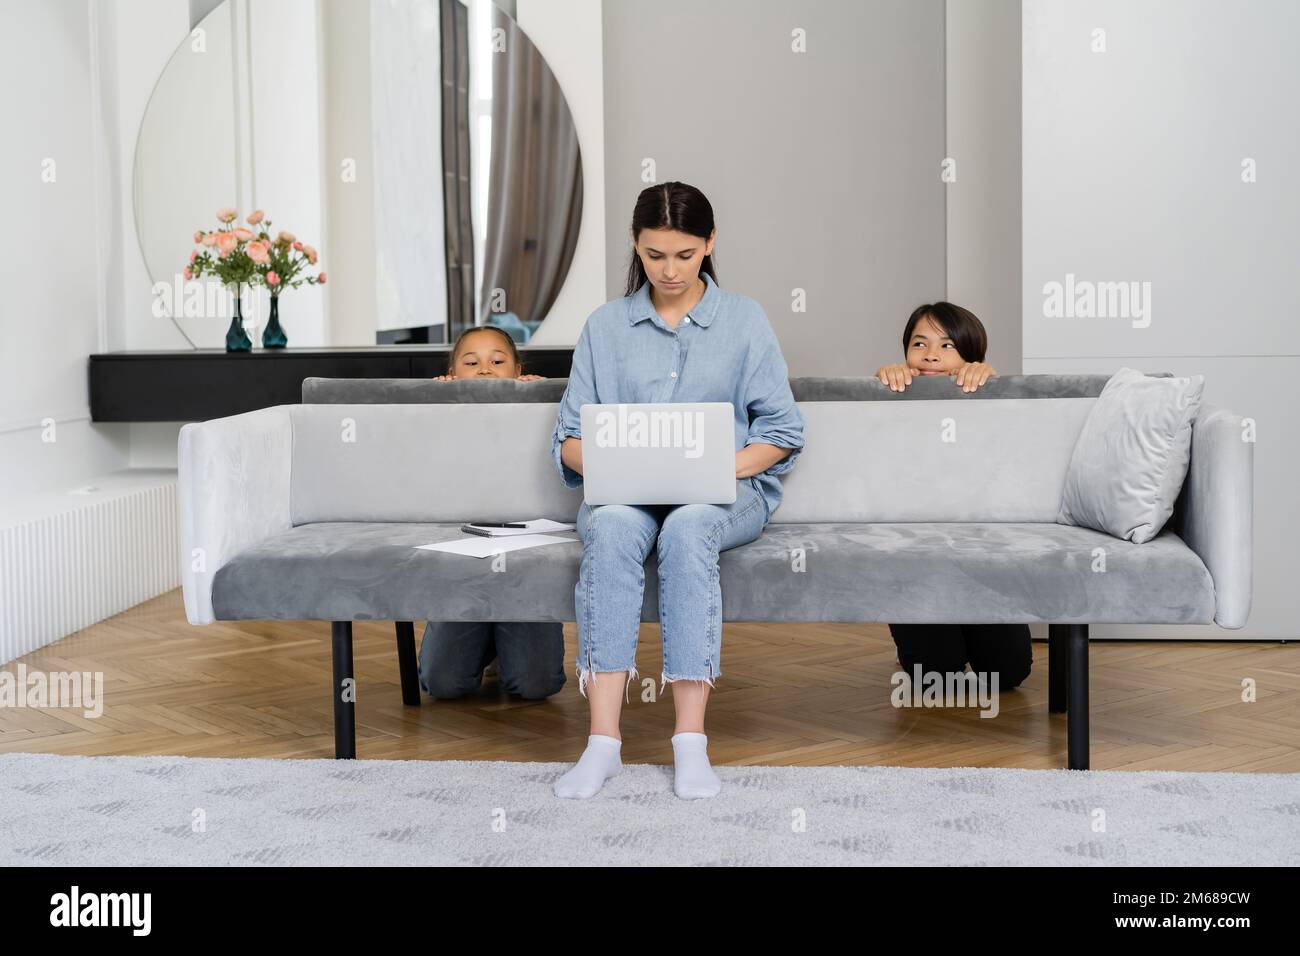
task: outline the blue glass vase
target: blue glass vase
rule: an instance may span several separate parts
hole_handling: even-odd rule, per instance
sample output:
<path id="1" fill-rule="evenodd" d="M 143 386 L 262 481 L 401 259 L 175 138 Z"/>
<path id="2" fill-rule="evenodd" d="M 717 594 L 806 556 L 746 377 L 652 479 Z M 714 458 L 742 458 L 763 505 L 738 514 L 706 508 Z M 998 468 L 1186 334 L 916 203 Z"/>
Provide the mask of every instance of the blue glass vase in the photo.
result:
<path id="1" fill-rule="evenodd" d="M 278 307 L 278 295 L 270 298 L 270 310 L 268 323 L 263 332 L 262 341 L 263 347 L 268 349 L 283 348 L 287 345 L 287 336 L 279 322 Z"/>
<path id="2" fill-rule="evenodd" d="M 250 351 L 252 347 L 251 340 L 243 326 L 242 307 L 242 286 L 237 285 L 233 295 L 233 314 L 231 324 L 226 336 L 226 352 Z"/>

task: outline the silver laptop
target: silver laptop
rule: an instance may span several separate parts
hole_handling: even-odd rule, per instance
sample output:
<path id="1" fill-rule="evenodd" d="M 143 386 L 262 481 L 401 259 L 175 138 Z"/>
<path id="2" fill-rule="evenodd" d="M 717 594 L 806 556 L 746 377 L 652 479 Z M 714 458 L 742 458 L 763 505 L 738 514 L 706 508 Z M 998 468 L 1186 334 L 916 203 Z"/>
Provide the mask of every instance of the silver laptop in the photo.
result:
<path id="1" fill-rule="evenodd" d="M 706 403 L 583 404 L 580 409 L 585 500 L 588 504 L 681 504 L 696 503 L 729 504 L 736 500 L 734 407 L 730 402 Z"/>

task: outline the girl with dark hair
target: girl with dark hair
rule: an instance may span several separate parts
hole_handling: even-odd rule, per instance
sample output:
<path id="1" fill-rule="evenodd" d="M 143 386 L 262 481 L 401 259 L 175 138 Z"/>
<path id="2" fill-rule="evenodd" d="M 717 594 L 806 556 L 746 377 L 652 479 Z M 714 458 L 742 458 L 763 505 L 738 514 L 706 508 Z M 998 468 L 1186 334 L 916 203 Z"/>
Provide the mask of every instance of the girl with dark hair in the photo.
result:
<path id="1" fill-rule="evenodd" d="M 557 693 L 565 685 L 563 624 L 556 622 L 427 622 L 419 650 L 419 678 L 422 689 L 436 699 L 459 698 L 478 691 L 485 677 L 495 673 L 502 690 L 525 699 L 542 699 Z M 514 341 L 504 329 L 496 326 L 469 327 L 459 334 L 448 361 L 448 371 L 434 380 L 481 380 L 505 378 L 529 381 L 545 378 L 538 375 L 524 375 Z"/>
<path id="2" fill-rule="evenodd" d="M 773 329 L 756 300 L 719 288 L 712 258 L 716 233 L 712 207 L 698 188 L 671 181 L 642 190 L 635 205 L 630 231 L 634 249 L 628 272 L 627 295 L 596 308 L 581 330 L 553 436 L 554 461 L 567 488 L 583 483 L 579 407 L 588 403 L 730 402 L 735 410 L 736 501 L 732 504 L 635 505 L 581 505 L 576 522 L 583 549 L 576 591 L 579 690 L 590 702 L 590 733 L 581 759 L 554 786 L 557 797 L 590 798 L 621 769 L 617 675 L 626 674 L 625 693 L 633 678 L 644 587 L 644 563 L 654 548 L 657 552 L 663 659 L 660 692 L 671 681 L 675 711 L 674 790 L 683 799 L 712 797 L 721 787 L 707 757 L 704 719 L 709 690 L 720 673 L 722 599 L 717 566 L 720 552 L 757 539 L 781 500 L 780 474 L 790 471 L 803 446 L 803 419 L 790 391 L 787 367 Z"/>
<path id="3" fill-rule="evenodd" d="M 525 375 L 515 342 L 506 330 L 498 326 L 485 325 L 468 327 L 459 334 L 448 361 L 448 371 L 433 380 L 448 380 L 495 377 L 516 379 L 522 381 L 541 380 L 544 376 L 532 374 Z"/>
<path id="4" fill-rule="evenodd" d="M 969 660 L 972 670 L 988 679 L 987 674 L 998 673 L 998 691 L 1015 688 L 1029 675 L 1032 664 L 1032 647 L 1028 624 L 890 624 L 890 632 L 895 642 L 900 665 L 910 678 L 918 665 L 922 672 L 961 673 Z M 988 336 L 981 322 L 971 311 L 947 302 L 919 305 L 908 319 L 902 338 L 906 362 L 878 368 L 877 377 L 892 390 L 903 391 L 915 375 L 949 375 L 963 391 L 973 392 L 998 373 L 984 361 Z"/>
<path id="5" fill-rule="evenodd" d="M 971 311 L 943 301 L 919 306 L 912 313 L 902 334 L 905 362 L 880 367 L 876 374 L 891 390 L 900 391 L 910 384 L 914 375 L 950 375 L 964 391 L 973 392 L 998 373 L 984 361 L 987 347 L 987 334 L 980 320 Z"/>

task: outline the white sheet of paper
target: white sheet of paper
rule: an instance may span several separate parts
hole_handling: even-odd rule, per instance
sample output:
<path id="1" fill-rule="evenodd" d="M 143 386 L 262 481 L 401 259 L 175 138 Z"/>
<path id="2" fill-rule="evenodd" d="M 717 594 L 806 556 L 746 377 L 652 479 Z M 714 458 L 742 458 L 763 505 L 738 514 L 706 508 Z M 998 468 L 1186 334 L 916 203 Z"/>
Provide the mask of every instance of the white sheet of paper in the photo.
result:
<path id="1" fill-rule="evenodd" d="M 518 550 L 550 544 L 574 541 L 579 539 L 539 534 L 515 535 L 514 536 L 496 537 L 471 536 L 415 547 L 422 550 L 429 550 L 460 554 L 479 558 L 490 557 L 497 553 Z"/>

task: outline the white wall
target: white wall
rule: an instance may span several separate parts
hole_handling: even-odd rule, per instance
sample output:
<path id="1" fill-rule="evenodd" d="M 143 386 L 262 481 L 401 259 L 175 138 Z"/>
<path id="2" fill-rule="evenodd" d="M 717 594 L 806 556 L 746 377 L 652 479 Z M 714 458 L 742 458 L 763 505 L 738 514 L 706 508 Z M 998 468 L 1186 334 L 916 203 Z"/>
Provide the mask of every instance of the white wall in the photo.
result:
<path id="1" fill-rule="evenodd" d="M 651 182 L 686 181 L 708 195 L 718 225 L 714 261 L 721 285 L 759 300 L 771 321 L 793 375 L 862 375 L 902 358 L 902 328 L 914 307 L 945 294 L 945 197 L 938 166 L 944 154 L 944 5 L 942 0 L 877 0 L 867 3 L 810 3 L 803 0 L 657 0 L 650 2 L 604 2 L 607 299 L 623 295 L 632 249 L 629 227 L 636 196 Z M 653 176 L 644 175 L 646 160 L 654 161 Z"/>
<path id="2" fill-rule="evenodd" d="M 986 360 L 1002 374 L 1019 374 L 1022 365 L 1021 274 L 1021 48 L 1020 0 L 951 0 L 945 4 L 945 82 L 946 158 L 952 161 L 951 180 L 945 184 L 947 299 L 972 310 L 981 320 L 990 337 Z"/>
<path id="3" fill-rule="evenodd" d="M 1154 0 L 1147 2 L 1036 0 L 1024 3 L 1023 302 L 1025 372 L 1112 372 L 1120 366 L 1206 376 L 1205 400 L 1257 420 L 1254 606 L 1248 627 L 1230 632 L 1212 628 L 1094 627 L 1095 636 L 1300 638 L 1291 561 L 1300 532 L 1295 492 L 1300 442 L 1292 385 L 1300 371 L 1300 351 L 1292 328 L 1300 308 L 1295 227 L 1300 218 L 1300 189 L 1292 167 L 1300 149 L 1300 125 L 1295 118 L 1300 95 L 1300 6 L 1289 0 L 1255 0 L 1231 5 L 1207 0 Z M 1049 318 L 1044 313 L 1044 284 L 1081 280 L 1150 282 L 1149 325 L 1145 317 Z M 1242 182 L 1244 159 L 1257 163 L 1257 181 Z M 1104 31 L 1105 53 L 1092 50 L 1098 28 Z"/>
<path id="4" fill-rule="evenodd" d="M 104 308 L 111 240 L 98 227 L 115 191 L 96 162 L 104 146 L 96 124 L 97 76 L 91 58 L 95 21 L 86 0 L 56 0 L 38 4 L 0 5 L 0 84 L 6 92 L 3 105 L 4 148 L 0 150 L 0 181 L 5 183 L 7 229 L 0 233 L 0 283 L 5 300 L 0 312 L 0 494 L 8 497 L 75 484 L 88 475 L 124 467 L 129 453 L 126 428 L 90 427 L 85 357 L 107 345 L 109 315 Z"/>

